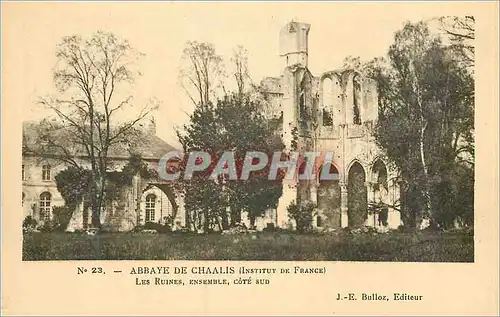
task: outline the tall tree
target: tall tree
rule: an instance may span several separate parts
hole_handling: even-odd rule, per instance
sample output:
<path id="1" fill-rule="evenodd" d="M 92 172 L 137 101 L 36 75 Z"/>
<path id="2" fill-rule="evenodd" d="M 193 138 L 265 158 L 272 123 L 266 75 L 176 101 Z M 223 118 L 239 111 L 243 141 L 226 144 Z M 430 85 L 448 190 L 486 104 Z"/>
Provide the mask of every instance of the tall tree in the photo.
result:
<path id="1" fill-rule="evenodd" d="M 233 50 L 233 55 L 231 59 L 234 69 L 233 71 L 236 84 L 237 84 L 237 93 L 241 94 L 245 93 L 245 90 L 252 86 L 251 78 L 249 73 L 248 62 L 248 52 L 244 47 L 240 45 Z"/>
<path id="2" fill-rule="evenodd" d="M 132 95 L 128 95 L 128 87 L 140 73 L 135 68 L 136 63 L 141 54 L 131 47 L 128 41 L 118 38 L 111 33 L 98 32 L 88 39 L 78 36 L 68 36 L 63 38 L 56 51 L 57 63 L 54 73 L 54 81 L 59 93 L 57 97 L 44 98 L 39 102 L 55 112 L 56 120 L 45 120 L 40 126 L 38 131 L 42 141 L 39 148 L 32 150 L 41 155 L 49 155 L 80 169 L 86 169 L 90 164 L 91 178 L 89 186 L 91 202 L 93 226 L 100 227 L 100 215 L 104 204 L 107 178 L 106 172 L 110 166 L 109 151 L 114 147 L 128 144 L 130 138 L 138 133 L 137 124 L 156 108 L 156 104 L 152 103 L 136 109 L 132 118 L 123 119 L 124 109 L 130 114 L 130 108 L 134 109 L 132 102 Z"/>
<path id="3" fill-rule="evenodd" d="M 231 221 L 233 225 L 239 220 L 241 211 L 247 211 L 251 225 L 253 226 L 256 218 L 269 208 L 276 208 L 278 200 L 282 193 L 282 181 L 284 174 L 280 170 L 276 180 L 268 180 L 272 155 L 276 152 L 282 152 L 285 148 L 278 130 L 282 123 L 281 119 L 269 119 L 262 114 L 263 102 L 246 93 L 242 94 L 238 92 L 225 98 L 219 102 L 216 112 L 220 126 L 224 132 L 222 137 L 224 149 L 233 151 L 236 163 L 237 175 L 241 175 L 245 157 L 248 152 L 256 151 L 266 153 L 268 157 L 268 164 L 260 171 L 251 173 L 247 179 L 229 180 L 225 181 L 231 208 Z"/>
<path id="4" fill-rule="evenodd" d="M 221 56 L 217 54 L 213 45 L 209 43 L 202 43 L 194 41 L 188 41 L 184 49 L 182 58 L 183 64 L 180 73 L 180 82 L 182 87 L 194 105 L 207 104 L 216 96 L 217 89 L 221 88 L 224 90 L 223 82 L 224 74 L 223 60 Z"/>
<path id="5" fill-rule="evenodd" d="M 439 19 L 441 25 L 441 29 L 448 38 L 450 42 L 450 47 L 454 50 L 455 54 L 459 61 L 463 62 L 465 66 L 472 69 L 475 64 L 475 48 L 474 44 L 475 38 L 475 20 L 474 16 L 446 16 Z"/>
<path id="6" fill-rule="evenodd" d="M 220 202 L 218 198 L 221 192 L 221 187 L 218 181 L 209 178 L 211 172 L 214 166 L 214 162 L 217 158 L 215 154 L 220 153 L 223 149 L 220 143 L 220 128 L 215 113 L 215 107 L 210 101 L 206 104 L 199 104 L 190 115 L 189 123 L 183 126 L 183 128 L 176 131 L 177 135 L 185 153 L 180 169 L 182 173 L 178 186 L 184 192 L 185 200 L 185 206 L 188 217 L 187 222 L 189 227 L 193 229 L 199 229 L 203 228 L 206 233 L 209 229 L 213 219 L 212 215 L 216 214 L 221 206 Z M 195 172 L 190 179 L 183 178 L 189 157 L 189 153 L 200 151 L 210 153 L 212 162 L 209 167 L 203 172 Z M 203 164 L 202 158 L 197 159 L 196 164 Z"/>
<path id="7" fill-rule="evenodd" d="M 203 172 L 199 172 L 189 180 L 182 179 L 182 183 L 186 198 L 186 207 L 194 219 L 201 213 L 205 230 L 215 223 L 224 229 L 239 222 L 242 211 L 247 211 L 252 221 L 268 208 L 275 207 L 281 194 L 281 180 L 272 181 L 268 180 L 268 166 L 260 173 L 252 173 L 248 179 L 241 180 L 241 173 L 246 153 L 250 151 L 257 151 L 271 154 L 276 151 L 282 151 L 284 147 L 280 137 L 276 132 L 277 122 L 267 120 L 260 110 L 261 104 L 247 95 L 236 93 L 217 100 L 217 104 L 202 105 L 196 108 L 190 118 L 190 122 L 184 126 L 183 131 L 178 131 L 178 137 L 185 153 L 196 151 L 204 151 L 211 154 L 212 164 Z M 225 151 L 231 151 L 234 155 L 234 161 L 238 180 L 230 180 L 227 174 L 213 179 L 209 177 Z M 227 211 L 230 206 L 230 223 Z M 223 223 L 217 223 L 220 217 Z"/>
<path id="8" fill-rule="evenodd" d="M 379 60 L 371 64 L 373 77 L 378 81 L 380 115 L 377 125 L 376 138 L 379 145 L 386 150 L 388 156 L 400 168 L 403 180 L 409 185 L 406 190 L 408 200 L 425 202 L 418 206 L 424 211 L 423 216 L 430 219 L 432 225 L 450 225 L 443 222 L 439 215 L 447 207 L 443 205 L 444 184 L 454 181 L 457 168 L 473 155 L 474 103 L 474 81 L 470 73 L 454 57 L 455 52 L 444 45 L 439 38 L 432 35 L 427 25 L 422 22 L 414 24 L 407 23 L 404 28 L 396 33 L 394 41 L 389 50 L 389 65 L 385 69 Z M 465 151 L 471 155 L 463 155 Z"/>

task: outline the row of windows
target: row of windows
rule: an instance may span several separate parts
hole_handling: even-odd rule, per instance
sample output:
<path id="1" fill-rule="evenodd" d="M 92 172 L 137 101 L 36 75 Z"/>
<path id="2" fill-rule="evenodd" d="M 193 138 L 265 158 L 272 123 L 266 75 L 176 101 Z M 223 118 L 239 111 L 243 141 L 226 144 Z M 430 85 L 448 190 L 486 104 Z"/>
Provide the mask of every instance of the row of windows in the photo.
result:
<path id="1" fill-rule="evenodd" d="M 50 218 L 51 202 L 52 196 L 50 192 L 43 192 L 39 197 L 39 211 L 41 219 L 49 220 Z M 148 222 L 154 221 L 155 219 L 156 200 L 157 196 L 153 194 L 149 194 L 146 198 L 145 207 L 145 221 Z M 25 194 L 26 193 L 22 193 L 22 203 L 24 206 Z"/>
<path id="2" fill-rule="evenodd" d="M 51 179 L 51 166 L 49 165 L 43 165 L 42 168 L 42 180 L 45 181 L 50 181 Z M 24 180 L 26 179 L 25 172 L 25 165 L 22 165 L 22 180 Z"/>
<path id="3" fill-rule="evenodd" d="M 333 126 L 333 119 L 334 113 L 330 110 L 331 106 L 331 102 L 333 101 L 334 91 L 333 86 L 330 79 L 328 78 L 323 81 L 323 105 L 324 107 L 322 112 L 323 126 Z M 353 114 L 352 123 L 359 125 L 361 124 L 361 117 L 359 108 L 361 103 L 361 85 L 359 75 L 355 74 L 353 78 L 353 88 L 352 92 L 353 100 Z M 305 77 L 301 84 L 299 95 L 299 113 L 302 120 L 307 120 L 306 90 Z M 340 98 L 340 95 L 337 95 L 337 98 Z M 338 81 L 334 84 L 338 85 Z"/>
<path id="4" fill-rule="evenodd" d="M 340 99 L 339 91 L 338 91 L 332 87 L 338 87 L 338 81 L 333 86 L 333 82 L 330 78 L 326 78 L 323 82 L 323 106 L 324 106 L 322 115 L 323 117 L 323 126 L 333 126 L 333 113 L 329 110 L 332 106 L 335 94 Z M 361 123 L 360 109 L 359 108 L 361 104 L 361 80 L 357 73 L 353 78 L 352 95 L 353 99 L 353 103 L 352 114 L 353 114 L 352 123 L 355 124 L 360 125 Z"/>

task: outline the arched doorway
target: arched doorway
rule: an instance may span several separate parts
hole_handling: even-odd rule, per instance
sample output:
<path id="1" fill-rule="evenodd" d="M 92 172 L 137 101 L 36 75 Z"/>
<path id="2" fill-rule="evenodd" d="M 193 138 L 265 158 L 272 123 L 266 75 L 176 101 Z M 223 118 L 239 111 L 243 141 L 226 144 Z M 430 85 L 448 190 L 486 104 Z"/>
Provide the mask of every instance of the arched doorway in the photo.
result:
<path id="1" fill-rule="evenodd" d="M 368 207 L 367 200 L 367 189 L 365 185 L 366 178 L 364 169 L 359 162 L 354 162 L 350 168 L 348 174 L 348 227 L 358 227 L 364 225 L 367 218 L 367 211 Z"/>
<path id="2" fill-rule="evenodd" d="M 339 177 L 333 180 L 321 179 L 320 176 L 317 194 L 317 205 L 322 215 L 318 216 L 320 219 L 317 225 L 320 226 L 328 225 L 334 228 L 340 228 L 341 224 L 341 194 L 339 182 Z M 337 169 L 333 164 L 327 163 L 319 170 L 319 175 L 328 167 L 330 174 L 334 174 L 338 175 L 339 173 Z"/>
<path id="3" fill-rule="evenodd" d="M 382 226 L 387 226 L 388 216 L 388 181 L 387 170 L 386 166 L 383 161 L 379 159 L 373 164 L 372 171 L 372 179 L 374 187 L 373 190 L 373 206 L 375 207 L 377 214 L 376 221 L 375 225 Z"/>

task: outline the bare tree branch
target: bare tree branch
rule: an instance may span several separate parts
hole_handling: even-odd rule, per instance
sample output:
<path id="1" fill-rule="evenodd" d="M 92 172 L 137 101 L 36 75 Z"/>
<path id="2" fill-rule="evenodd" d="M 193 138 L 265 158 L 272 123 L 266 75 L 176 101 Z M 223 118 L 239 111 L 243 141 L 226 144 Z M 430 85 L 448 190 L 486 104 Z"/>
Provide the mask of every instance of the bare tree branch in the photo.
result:
<path id="1" fill-rule="evenodd" d="M 183 59 L 186 62 L 180 72 L 181 86 L 195 106 L 201 104 L 206 104 L 211 100 L 211 96 L 215 93 L 215 89 L 217 88 L 218 80 L 223 74 L 223 69 L 222 58 L 216 54 L 214 47 L 210 43 L 187 42 L 184 50 Z M 190 88 L 194 89 L 198 97 L 194 99 L 193 93 L 189 92 Z M 187 85 L 183 83 L 187 80 Z"/>
<path id="2" fill-rule="evenodd" d="M 93 224 L 100 226 L 99 216 L 104 200 L 107 170 L 109 166 L 108 151 L 113 145 L 127 141 L 128 137 L 135 133 L 135 126 L 156 108 L 148 106 L 140 110 L 134 118 L 118 126 L 114 114 L 125 106 L 130 104 L 133 96 L 129 96 L 119 101 L 115 101 L 118 87 L 128 83 L 132 83 L 137 72 L 133 70 L 134 62 L 140 55 L 124 40 L 118 38 L 113 34 L 99 31 L 86 41 L 79 36 L 65 36 L 57 47 L 56 56 L 58 60 L 53 77 L 57 87 L 61 95 L 70 94 L 70 98 L 43 99 L 38 103 L 53 110 L 58 119 L 59 126 L 46 124 L 46 133 L 42 133 L 46 139 L 44 151 L 32 151 L 38 155 L 55 156 L 59 159 L 76 167 L 78 163 L 74 157 L 86 153 L 86 159 L 90 162 L 92 174 L 92 195 Z M 62 135 L 65 139 L 64 143 L 59 141 Z M 74 151 L 69 147 L 74 147 Z"/>

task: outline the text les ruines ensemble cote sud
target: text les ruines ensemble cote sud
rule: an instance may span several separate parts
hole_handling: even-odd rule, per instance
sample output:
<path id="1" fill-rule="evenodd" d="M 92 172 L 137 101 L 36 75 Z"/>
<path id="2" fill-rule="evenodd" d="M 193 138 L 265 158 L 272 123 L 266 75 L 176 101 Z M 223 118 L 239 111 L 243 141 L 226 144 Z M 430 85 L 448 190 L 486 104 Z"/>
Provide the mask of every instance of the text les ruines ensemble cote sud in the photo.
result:
<path id="1" fill-rule="evenodd" d="M 186 281 L 190 285 L 233 285 L 270 284 L 269 276 L 277 274 L 326 274 L 326 268 L 307 268 L 298 266 L 294 266 L 290 268 L 251 268 L 245 267 L 223 266 L 216 267 L 196 266 L 190 268 L 182 266 L 180 267 L 166 267 L 161 266 L 157 267 L 133 267 L 128 274 L 141 276 L 135 278 L 135 285 L 185 285 Z M 186 280 L 177 277 L 184 275 L 192 275 Z M 174 278 L 166 277 L 163 275 L 178 275 Z M 212 277 L 209 275 L 224 275 L 222 276 Z"/>

